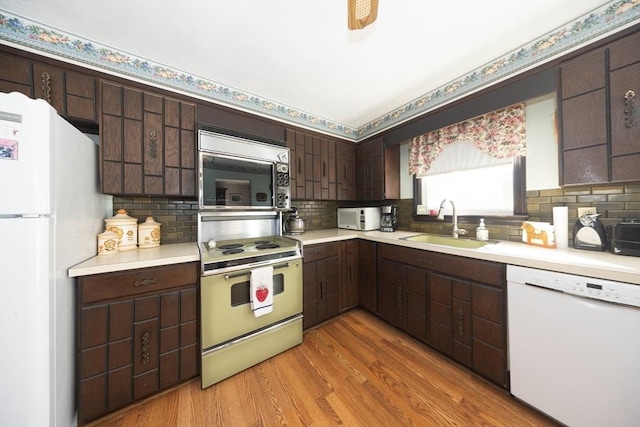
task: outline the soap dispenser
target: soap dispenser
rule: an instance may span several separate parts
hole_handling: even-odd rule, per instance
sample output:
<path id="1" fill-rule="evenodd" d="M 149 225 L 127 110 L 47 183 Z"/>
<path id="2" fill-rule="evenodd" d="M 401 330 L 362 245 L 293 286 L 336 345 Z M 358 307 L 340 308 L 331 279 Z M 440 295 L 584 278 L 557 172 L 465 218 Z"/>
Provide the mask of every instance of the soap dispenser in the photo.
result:
<path id="1" fill-rule="evenodd" d="M 479 240 L 484 241 L 489 240 L 489 230 L 486 228 L 483 217 L 482 219 L 481 217 L 480 222 L 480 223 L 476 230 L 476 239 Z"/>

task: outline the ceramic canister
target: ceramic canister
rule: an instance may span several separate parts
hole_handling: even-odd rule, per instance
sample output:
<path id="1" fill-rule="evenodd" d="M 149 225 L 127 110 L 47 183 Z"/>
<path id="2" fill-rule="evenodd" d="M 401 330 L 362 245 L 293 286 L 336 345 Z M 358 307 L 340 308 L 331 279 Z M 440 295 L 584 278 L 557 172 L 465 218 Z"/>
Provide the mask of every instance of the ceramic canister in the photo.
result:
<path id="1" fill-rule="evenodd" d="M 161 224 L 155 221 L 152 216 L 146 218 L 145 222 L 138 225 L 138 244 L 140 248 L 150 248 L 159 246 L 161 234 L 160 229 Z"/>
<path id="2" fill-rule="evenodd" d="M 105 231 L 102 233 L 97 235 L 97 247 L 98 255 L 104 255 L 116 253 L 118 252 L 118 243 L 119 239 L 117 234 L 111 231 Z"/>
<path id="3" fill-rule="evenodd" d="M 105 220 L 106 226 L 106 231 L 111 231 L 117 234 L 119 238 L 119 251 L 126 251 L 136 249 L 137 245 L 137 219 L 128 215 L 126 209 L 119 209 L 114 217 Z"/>

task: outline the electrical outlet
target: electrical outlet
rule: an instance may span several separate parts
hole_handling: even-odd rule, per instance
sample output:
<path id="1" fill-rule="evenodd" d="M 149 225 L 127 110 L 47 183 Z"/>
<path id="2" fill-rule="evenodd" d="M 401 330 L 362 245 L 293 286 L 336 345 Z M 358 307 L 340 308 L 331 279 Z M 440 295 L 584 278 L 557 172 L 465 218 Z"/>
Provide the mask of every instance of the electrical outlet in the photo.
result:
<path id="1" fill-rule="evenodd" d="M 579 207 L 578 209 L 577 207 L 578 217 L 580 217 L 587 214 L 596 214 L 596 208 L 594 207 Z"/>

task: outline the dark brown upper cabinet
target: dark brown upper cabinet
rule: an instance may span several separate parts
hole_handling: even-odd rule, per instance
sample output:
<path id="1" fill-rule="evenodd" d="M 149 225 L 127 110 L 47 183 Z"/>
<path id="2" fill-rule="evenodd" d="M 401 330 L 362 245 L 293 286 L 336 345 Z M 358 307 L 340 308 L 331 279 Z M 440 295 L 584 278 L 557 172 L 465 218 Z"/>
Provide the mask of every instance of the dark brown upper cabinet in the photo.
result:
<path id="1" fill-rule="evenodd" d="M 143 195 L 196 197 L 195 105 L 167 98 L 157 94 L 128 87 L 102 80 L 101 87 L 100 156 L 102 189 L 104 193 L 118 195 Z"/>
<path id="2" fill-rule="evenodd" d="M 95 77 L 70 71 L 63 68 L 29 60 L 6 54 L 0 54 L 0 92 L 19 92 L 35 99 L 44 99 L 57 111 L 59 115 L 74 123 L 80 123 L 93 124 L 97 123 L 96 94 L 97 90 Z"/>
<path id="3" fill-rule="evenodd" d="M 356 188 L 357 200 L 366 201 L 392 199 L 400 199 L 399 158 L 399 145 L 384 146 L 382 138 L 377 138 L 373 140 L 357 146 L 356 151 Z"/>
<path id="4" fill-rule="evenodd" d="M 561 109 L 561 157 L 564 185 L 635 181 L 640 179 L 640 116 L 637 105 L 640 94 L 640 48 L 640 31 L 635 33 L 562 64 L 559 68 L 560 81 L 559 102 Z"/>

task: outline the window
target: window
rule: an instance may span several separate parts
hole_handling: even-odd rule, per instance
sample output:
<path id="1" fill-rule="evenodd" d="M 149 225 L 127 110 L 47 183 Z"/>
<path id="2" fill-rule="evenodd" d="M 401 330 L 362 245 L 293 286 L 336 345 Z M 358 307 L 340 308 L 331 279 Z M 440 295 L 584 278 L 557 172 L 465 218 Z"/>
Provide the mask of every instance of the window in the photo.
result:
<path id="1" fill-rule="evenodd" d="M 448 199 L 454 201 L 458 215 L 507 216 L 514 216 L 514 189 L 516 185 L 513 174 L 518 172 L 513 158 L 503 159 L 495 159 L 479 151 L 470 141 L 460 141 L 445 146 L 439 156 L 434 160 L 428 173 L 417 178 L 419 191 L 416 192 L 416 212 L 420 215 L 432 215 L 437 212 L 442 201 Z M 451 207 L 447 204 L 444 211 L 447 216 L 452 214 Z"/>
<path id="2" fill-rule="evenodd" d="M 410 169 L 415 175 L 415 211 L 418 216 L 434 215 L 438 212 L 441 202 L 446 199 L 454 201 L 458 215 L 508 217 L 525 213 L 525 178 L 524 157 L 526 153 L 525 104 L 521 103 L 499 110 L 413 138 L 410 142 Z M 444 213 L 451 216 L 452 208 L 447 203 Z"/>

